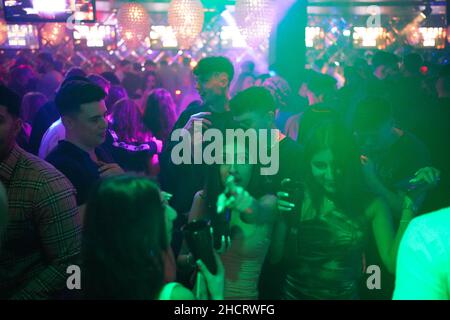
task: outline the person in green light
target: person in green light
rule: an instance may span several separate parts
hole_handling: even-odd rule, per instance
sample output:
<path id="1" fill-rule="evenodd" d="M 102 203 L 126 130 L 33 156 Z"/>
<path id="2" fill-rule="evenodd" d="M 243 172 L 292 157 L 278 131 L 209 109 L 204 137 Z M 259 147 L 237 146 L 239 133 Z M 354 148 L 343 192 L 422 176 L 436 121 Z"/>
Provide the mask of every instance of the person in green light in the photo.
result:
<path id="1" fill-rule="evenodd" d="M 369 96 L 357 104 L 353 120 L 353 130 L 360 152 L 364 156 L 363 171 L 367 185 L 372 192 L 384 200 L 388 205 L 393 215 L 394 225 L 401 221 L 402 207 L 405 195 L 412 200 L 416 211 L 422 212 L 422 204 L 431 190 L 435 188 L 440 178 L 441 167 L 435 167 L 435 163 L 431 161 L 427 147 L 411 133 L 396 126 L 396 120 L 394 116 L 392 102 L 379 96 Z M 363 294 L 373 298 L 391 299 L 395 280 L 383 267 L 382 260 L 378 253 L 374 239 L 371 239 L 366 250 L 366 260 L 369 265 L 379 265 L 382 273 L 387 275 L 382 278 L 381 290 L 371 290 Z"/>
<path id="2" fill-rule="evenodd" d="M 281 214 L 274 231 L 270 253 L 272 263 L 282 262 L 286 269 L 286 276 L 284 280 L 282 299 L 359 299 L 360 295 L 358 288 L 363 272 L 363 254 L 369 233 L 373 232 L 382 261 L 390 272 L 394 273 L 398 246 L 404 231 L 414 215 L 410 201 L 406 201 L 402 211 L 401 223 L 397 229 L 393 226 L 391 213 L 385 202 L 370 192 L 364 180 L 359 152 L 350 132 L 334 121 L 328 121 L 317 127 L 305 141 L 304 166 L 304 174 L 305 180 L 302 200 L 296 203 L 288 201 L 289 194 L 285 192 L 278 192 L 278 208 Z"/>
<path id="3" fill-rule="evenodd" d="M 450 207 L 435 212 L 418 217 L 411 222 L 406 231 L 400 245 L 397 264 L 396 277 L 396 284 L 394 294 L 394 300 L 450 300 Z"/>
<path id="4" fill-rule="evenodd" d="M 82 293 L 84 299 L 181 300 L 190 300 L 195 298 L 193 293 L 178 283 L 165 281 L 165 275 L 168 265 L 167 253 L 170 249 L 169 244 L 172 238 L 173 222 L 177 214 L 168 204 L 171 195 L 160 191 L 158 187 L 149 178 L 128 176 L 124 175 L 105 179 L 96 188 L 87 204 L 82 243 Z M 220 259 L 216 256 L 218 271 L 216 275 L 212 275 L 201 261 L 197 261 L 197 265 L 201 273 L 206 280 L 207 288 L 212 299 L 223 299 L 223 268 Z"/>
<path id="5" fill-rule="evenodd" d="M 224 299 L 229 300 L 258 300 L 258 283 L 264 260 L 268 251 L 276 210 L 276 197 L 265 190 L 267 184 L 263 176 L 259 175 L 259 165 L 249 163 L 249 151 L 245 144 L 233 143 L 224 145 L 223 150 L 226 159 L 236 159 L 230 163 L 210 165 L 204 188 L 195 195 L 188 218 L 189 223 L 196 220 L 205 220 L 211 223 L 215 240 L 215 247 L 222 251 L 221 258 L 225 271 L 225 278 Z M 187 243 L 184 243 L 178 259 L 178 265 L 187 273 L 192 272 L 191 257 Z M 240 157 L 245 158 L 245 163 L 241 164 L 236 161 Z M 219 249 L 219 244 L 223 245 Z"/>

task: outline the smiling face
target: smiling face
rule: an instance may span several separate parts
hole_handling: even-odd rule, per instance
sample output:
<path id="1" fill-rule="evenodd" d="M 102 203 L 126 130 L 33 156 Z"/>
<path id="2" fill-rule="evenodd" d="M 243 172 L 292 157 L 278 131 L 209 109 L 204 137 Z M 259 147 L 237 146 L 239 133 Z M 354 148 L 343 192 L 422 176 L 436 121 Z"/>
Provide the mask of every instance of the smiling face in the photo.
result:
<path id="1" fill-rule="evenodd" d="M 336 169 L 335 164 L 334 157 L 330 149 L 326 149 L 318 152 L 313 156 L 310 163 L 312 175 L 315 181 L 325 192 L 333 194 L 336 192 Z"/>

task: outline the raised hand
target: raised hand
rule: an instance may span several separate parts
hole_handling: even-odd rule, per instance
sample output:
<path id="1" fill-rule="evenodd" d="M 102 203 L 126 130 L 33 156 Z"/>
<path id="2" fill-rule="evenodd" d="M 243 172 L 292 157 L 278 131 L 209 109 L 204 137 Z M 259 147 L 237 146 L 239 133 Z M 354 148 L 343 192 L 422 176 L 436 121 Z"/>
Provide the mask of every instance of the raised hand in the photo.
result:
<path id="1" fill-rule="evenodd" d="M 440 178 L 440 171 L 437 169 L 433 167 L 425 167 L 420 169 L 415 173 L 415 177 L 410 180 L 409 182 L 416 185 L 423 184 L 427 185 L 426 186 L 426 187 L 430 187 L 434 186 L 439 182 Z"/>
<path id="2" fill-rule="evenodd" d="M 188 121 L 184 127 L 190 134 L 192 137 L 194 133 L 194 128 L 196 123 L 200 123 L 202 127 L 206 129 L 212 125 L 211 121 L 210 121 L 204 117 L 211 115 L 211 112 L 201 112 L 194 114 L 190 117 Z"/>

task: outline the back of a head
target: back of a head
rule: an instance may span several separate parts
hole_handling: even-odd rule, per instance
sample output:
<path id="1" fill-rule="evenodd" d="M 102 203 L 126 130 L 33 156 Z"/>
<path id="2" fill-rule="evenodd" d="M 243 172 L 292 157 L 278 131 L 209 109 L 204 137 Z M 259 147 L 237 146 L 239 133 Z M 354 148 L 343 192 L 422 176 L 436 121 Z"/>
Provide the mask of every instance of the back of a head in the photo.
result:
<path id="1" fill-rule="evenodd" d="M 335 93 L 337 89 L 337 83 L 336 79 L 329 75 L 318 73 L 311 73 L 308 83 L 308 89 L 314 93 L 317 96 L 323 95 L 325 98 L 329 97 Z"/>
<path id="2" fill-rule="evenodd" d="M 420 74 L 420 69 L 422 66 L 424 61 L 423 60 L 420 54 L 416 53 L 412 53 L 407 55 L 403 58 L 403 63 L 405 70 L 413 74 Z"/>
<path id="3" fill-rule="evenodd" d="M 38 92 L 29 92 L 24 96 L 22 100 L 21 111 L 21 116 L 22 120 L 26 122 L 31 123 L 33 122 L 34 117 L 40 108 L 48 102 L 48 101 L 47 97 L 43 94 Z"/>
<path id="4" fill-rule="evenodd" d="M 88 79 L 95 84 L 96 84 L 101 87 L 102 87 L 105 92 L 108 93 L 111 85 L 110 82 L 103 77 L 99 75 L 95 74 L 91 74 L 87 76 Z"/>
<path id="5" fill-rule="evenodd" d="M 392 108 L 390 104 L 386 99 L 378 97 L 369 97 L 358 103 L 354 116 L 353 123 L 353 128 L 355 131 L 359 131 L 363 132 L 368 131 L 372 131 L 376 130 L 381 126 L 391 120 L 393 116 L 392 112 Z"/>
<path id="6" fill-rule="evenodd" d="M 159 139 L 166 140 L 176 121 L 175 103 L 170 92 L 165 89 L 160 88 L 152 90 L 147 98 L 146 103 L 143 120 L 146 127 Z"/>
<path id="7" fill-rule="evenodd" d="M 200 77 L 207 77 L 213 74 L 220 73 L 226 73 L 230 84 L 233 79 L 234 75 L 234 68 L 232 64 L 229 59 L 221 56 L 215 57 L 209 57 L 201 59 L 193 71 L 195 76 Z"/>
<path id="8" fill-rule="evenodd" d="M 60 114 L 63 116 L 79 112 L 82 103 L 83 104 L 100 101 L 104 99 L 106 95 L 104 89 L 93 83 L 88 79 L 77 78 L 77 79 L 72 78 L 63 82 L 56 94 L 55 103 Z"/>
<path id="9" fill-rule="evenodd" d="M 87 75 L 84 71 L 84 70 L 79 67 L 72 67 L 67 71 L 65 75 L 65 79 L 68 79 L 74 77 L 86 77 Z"/>
<path id="10" fill-rule="evenodd" d="M 128 98 L 124 98 L 116 102 L 112 107 L 111 114 L 112 112 L 112 126 L 115 131 L 121 140 L 127 143 L 132 143 L 134 139 L 138 139 L 144 130 L 142 116 L 138 106 L 134 101 Z"/>
<path id="11" fill-rule="evenodd" d="M 372 65 L 374 69 L 376 69 L 380 66 L 384 66 L 392 68 L 396 67 L 399 61 L 398 57 L 394 54 L 388 52 L 382 51 L 377 51 L 373 57 L 372 60 Z"/>
<path id="12" fill-rule="evenodd" d="M 238 93 L 230 102 L 230 110 L 234 116 L 239 116 L 246 113 L 251 112 L 256 112 L 261 115 L 266 115 L 271 112 L 275 112 L 276 108 L 275 101 L 270 91 L 263 87 L 251 87 L 247 89 Z"/>
<path id="13" fill-rule="evenodd" d="M 137 177 L 124 175 L 105 179 L 99 183 L 92 193 L 86 207 L 82 241 L 82 256 L 83 270 L 82 285 L 85 299 L 154 299 L 158 294 L 163 284 L 164 272 L 164 266 L 162 260 L 162 252 L 168 248 L 168 244 L 165 226 L 165 213 L 159 190 L 155 183 L 145 177 Z"/>
<path id="14" fill-rule="evenodd" d="M 105 100 L 105 102 L 107 109 L 111 112 L 113 105 L 118 101 L 124 98 L 128 98 L 128 96 L 127 92 L 123 86 L 119 85 L 112 85 L 110 88 L 109 93 Z"/>
<path id="15" fill-rule="evenodd" d="M 107 80 L 112 84 L 110 85 L 119 85 L 121 84 L 119 79 L 118 78 L 115 74 L 115 73 L 110 71 L 106 71 L 101 74 L 101 76 Z"/>
<path id="16" fill-rule="evenodd" d="M 32 69 L 29 65 L 21 65 L 14 67 L 10 72 L 10 79 L 12 83 L 16 82 L 17 83 L 26 84 L 30 80 L 35 77 L 34 71 Z"/>
<path id="17" fill-rule="evenodd" d="M 2 106 L 6 107 L 8 113 L 12 116 L 16 118 L 20 117 L 21 102 L 20 97 L 13 91 L 7 87 L 3 85 L 0 85 L 0 106 Z"/>

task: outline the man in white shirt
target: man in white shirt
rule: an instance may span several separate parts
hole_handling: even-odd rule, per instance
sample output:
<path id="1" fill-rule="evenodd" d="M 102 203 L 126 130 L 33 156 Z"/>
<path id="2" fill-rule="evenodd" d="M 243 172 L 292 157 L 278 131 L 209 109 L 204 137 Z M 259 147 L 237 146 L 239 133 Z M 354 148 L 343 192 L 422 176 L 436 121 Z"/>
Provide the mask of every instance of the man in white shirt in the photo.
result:
<path id="1" fill-rule="evenodd" d="M 53 123 L 45 133 L 42 139 L 38 154 L 41 159 L 45 159 L 50 152 L 58 145 L 58 142 L 64 140 L 66 135 L 65 128 L 62 122 L 61 118 Z"/>
<path id="2" fill-rule="evenodd" d="M 415 218 L 408 227 L 401 242 L 398 255 L 396 275 L 396 285 L 393 300 L 450 300 L 450 207 Z"/>

